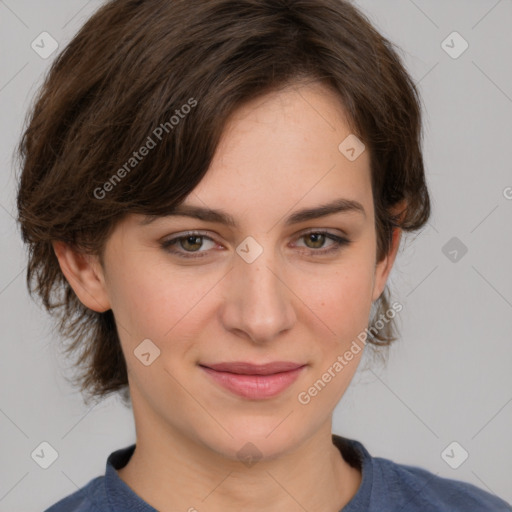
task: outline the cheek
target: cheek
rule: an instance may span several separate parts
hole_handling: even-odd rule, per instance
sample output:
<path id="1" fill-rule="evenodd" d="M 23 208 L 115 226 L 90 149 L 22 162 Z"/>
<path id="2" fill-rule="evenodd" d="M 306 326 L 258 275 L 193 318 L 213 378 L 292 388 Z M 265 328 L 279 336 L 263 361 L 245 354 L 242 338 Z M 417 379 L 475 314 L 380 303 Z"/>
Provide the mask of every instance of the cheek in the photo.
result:
<path id="1" fill-rule="evenodd" d="M 111 281 L 111 302 L 123 339 L 130 338 L 129 347 L 135 346 L 146 338 L 153 339 L 158 343 L 165 343 L 173 338 L 173 345 L 191 336 L 212 313 L 211 308 L 221 300 L 216 292 L 224 288 L 226 284 L 222 278 L 223 272 L 208 265 L 180 266 L 173 265 L 160 255 L 156 257 L 149 252 L 131 253 L 129 258 L 125 258 L 116 266 Z M 307 324 L 318 333 L 319 329 L 325 330 L 324 337 L 338 343 L 357 334 L 366 327 L 371 306 L 371 297 L 373 277 L 373 261 L 370 257 L 371 249 L 360 241 L 359 245 L 340 257 L 337 264 L 294 265 L 285 270 L 283 277 L 292 292 L 289 298 L 301 312 L 297 311 L 298 321 Z"/>
<path id="2" fill-rule="evenodd" d="M 141 261 L 134 260 L 126 261 L 122 271 L 112 279 L 112 308 L 118 321 L 126 328 L 123 337 L 127 335 L 132 339 L 131 343 L 138 343 L 145 338 L 153 338 L 161 343 L 173 337 L 173 332 L 177 332 L 190 322 L 201 303 L 219 280 L 219 276 L 213 272 L 203 271 L 198 267 L 174 267 L 159 258 L 150 262 L 149 256 Z"/>
<path id="3" fill-rule="evenodd" d="M 366 327 L 371 308 L 373 283 L 373 267 L 370 260 L 365 263 L 363 258 L 355 261 L 347 261 L 333 269 L 321 274 L 317 273 L 315 278 L 304 279 L 300 290 L 297 294 L 308 299 L 303 301 L 328 328 L 329 338 L 338 343 L 347 341 L 357 334 Z"/>

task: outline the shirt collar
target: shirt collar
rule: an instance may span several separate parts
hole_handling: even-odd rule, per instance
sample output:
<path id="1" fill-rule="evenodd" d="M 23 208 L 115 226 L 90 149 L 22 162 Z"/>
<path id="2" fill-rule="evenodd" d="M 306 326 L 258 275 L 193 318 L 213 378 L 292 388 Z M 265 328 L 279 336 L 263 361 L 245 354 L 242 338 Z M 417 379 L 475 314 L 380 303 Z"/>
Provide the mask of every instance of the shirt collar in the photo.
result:
<path id="1" fill-rule="evenodd" d="M 107 499 L 112 512 L 124 512 L 128 511 L 145 512 L 159 512 L 144 501 L 120 478 L 117 471 L 126 465 L 135 451 L 136 445 L 134 444 L 111 453 L 107 460 L 105 475 L 105 482 Z"/>
<path id="2" fill-rule="evenodd" d="M 361 512 L 369 510 L 373 485 L 373 459 L 362 443 L 356 440 L 345 438 L 336 434 L 332 434 L 333 443 L 337 446 L 346 462 L 360 470 L 362 474 L 362 479 L 359 487 L 356 493 L 340 512 Z"/>

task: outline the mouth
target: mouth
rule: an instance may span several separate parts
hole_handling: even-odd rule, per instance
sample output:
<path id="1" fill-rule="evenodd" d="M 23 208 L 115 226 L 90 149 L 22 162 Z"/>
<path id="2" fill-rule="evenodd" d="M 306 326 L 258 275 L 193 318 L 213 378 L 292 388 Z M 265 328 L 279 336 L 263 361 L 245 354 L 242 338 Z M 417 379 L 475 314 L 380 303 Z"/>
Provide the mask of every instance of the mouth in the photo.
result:
<path id="1" fill-rule="evenodd" d="M 288 362 L 275 362 L 259 365 L 242 362 L 211 364 L 206 365 L 200 364 L 200 368 L 218 385 L 236 395 L 248 399 L 258 400 L 271 398 L 277 396 L 290 386 L 306 368 L 307 364 Z"/>

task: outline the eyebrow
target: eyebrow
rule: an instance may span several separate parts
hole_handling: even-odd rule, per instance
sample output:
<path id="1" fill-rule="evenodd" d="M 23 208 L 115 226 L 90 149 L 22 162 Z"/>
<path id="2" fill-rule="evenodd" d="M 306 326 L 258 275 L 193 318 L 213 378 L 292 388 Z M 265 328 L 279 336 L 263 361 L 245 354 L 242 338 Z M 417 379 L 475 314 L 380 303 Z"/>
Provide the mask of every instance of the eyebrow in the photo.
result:
<path id="1" fill-rule="evenodd" d="M 288 226 L 338 213 L 361 213 L 366 219 L 366 213 L 362 204 L 354 200 L 342 198 L 333 201 L 316 207 L 304 209 L 295 212 L 286 218 L 285 225 Z M 232 216 L 223 210 L 218 210 L 197 206 L 183 204 L 177 206 L 163 217 L 174 216 L 181 216 L 195 218 L 203 221 L 222 224 L 234 228 L 238 228 L 238 224 Z M 163 216 L 145 215 L 139 224 L 142 225 L 148 225 Z"/>

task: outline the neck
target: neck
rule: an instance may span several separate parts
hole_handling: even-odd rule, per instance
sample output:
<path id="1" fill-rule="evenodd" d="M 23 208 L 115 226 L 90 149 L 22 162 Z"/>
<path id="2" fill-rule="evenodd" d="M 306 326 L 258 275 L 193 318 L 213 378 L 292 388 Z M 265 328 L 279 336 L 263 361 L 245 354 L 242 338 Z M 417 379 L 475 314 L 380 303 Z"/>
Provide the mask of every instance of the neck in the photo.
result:
<path id="1" fill-rule="evenodd" d="M 263 458 L 251 465 L 230 459 L 214 451 L 197 440 L 178 430 L 158 432 L 153 421 L 150 431 L 144 421 L 137 424 L 137 437 L 136 450 L 127 465 L 118 471 L 120 478 L 130 486 L 142 499 L 161 512 L 170 512 L 178 509 L 191 511 L 205 509 L 214 512 L 243 508 L 246 512 L 273 512 L 278 510 L 320 512 L 339 512 L 356 493 L 361 481 L 361 473 L 346 462 L 338 449 L 332 442 L 331 423 L 330 419 L 308 439 L 294 449 L 271 459 Z"/>

